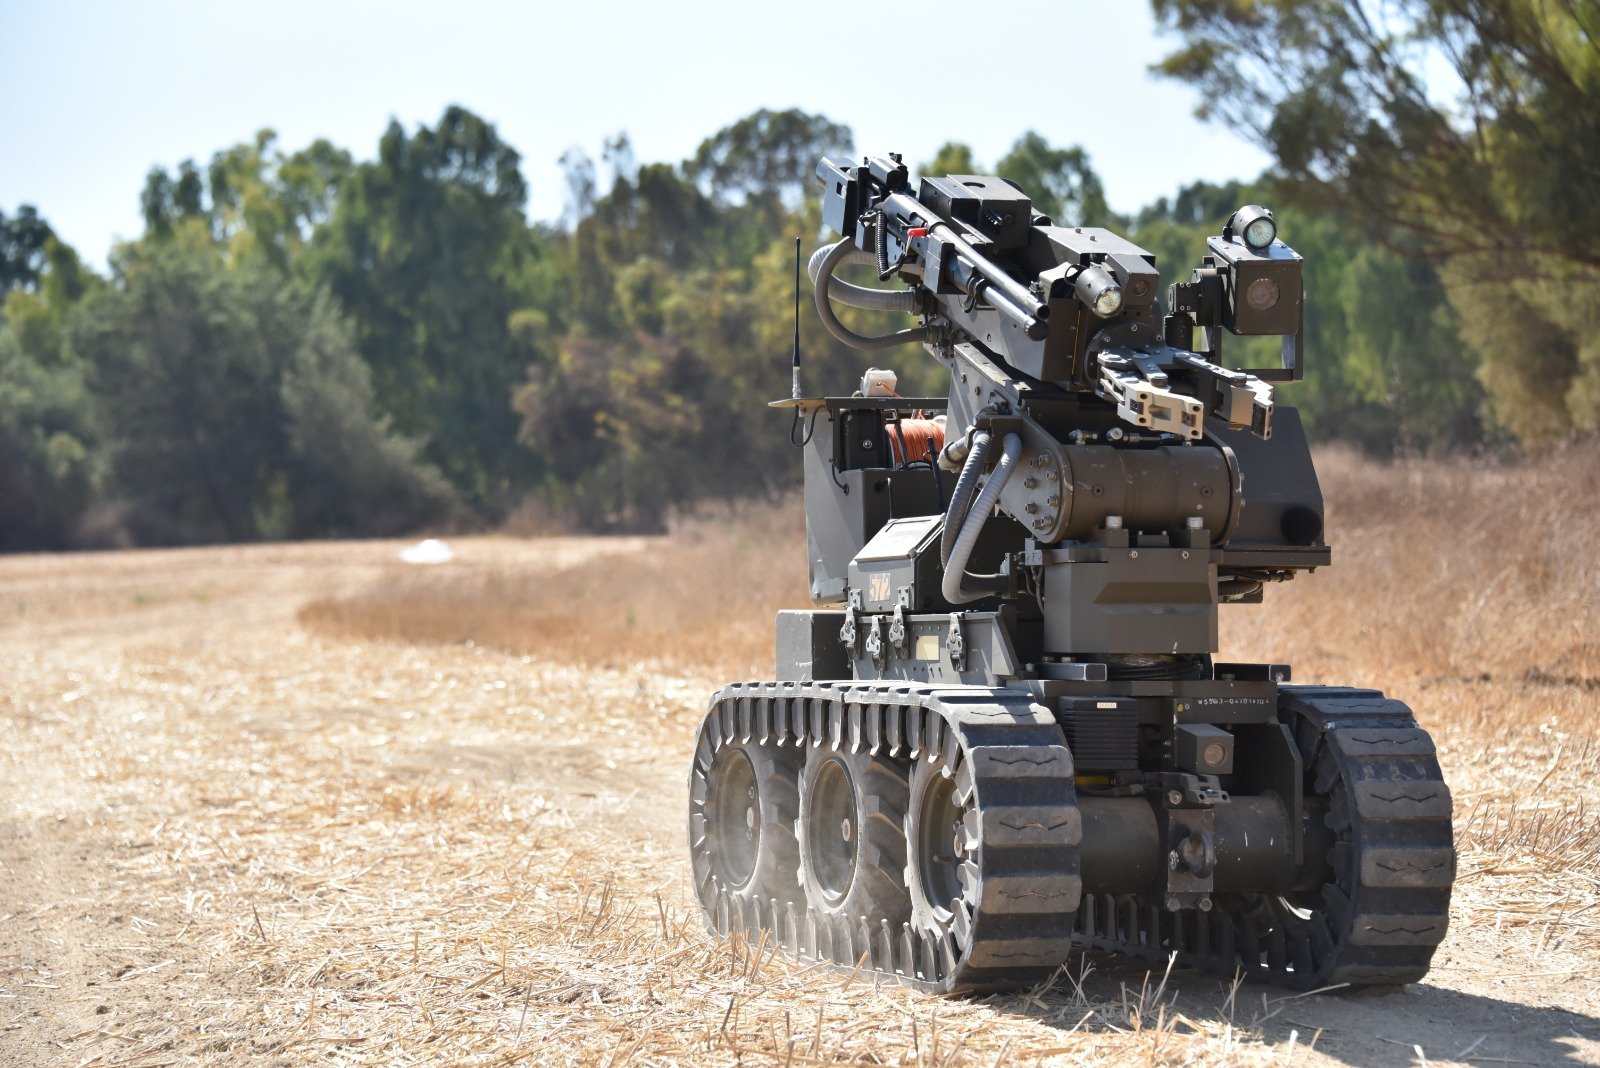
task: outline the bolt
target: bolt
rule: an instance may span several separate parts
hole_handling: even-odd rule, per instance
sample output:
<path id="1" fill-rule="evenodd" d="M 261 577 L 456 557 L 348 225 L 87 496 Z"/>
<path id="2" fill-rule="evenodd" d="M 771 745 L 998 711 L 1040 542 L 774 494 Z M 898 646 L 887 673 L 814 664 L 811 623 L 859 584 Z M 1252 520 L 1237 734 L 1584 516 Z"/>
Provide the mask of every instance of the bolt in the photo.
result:
<path id="1" fill-rule="evenodd" d="M 1031 501 L 1026 504 L 1024 509 L 1026 513 L 1031 514 L 1037 513 L 1039 510 L 1039 505 L 1035 502 Z"/>
<path id="2" fill-rule="evenodd" d="M 1131 559 L 1136 559 L 1138 556 L 1138 550 L 1130 550 L 1129 557 Z"/>
<path id="3" fill-rule="evenodd" d="M 1168 792 L 1167 799 L 1170 805 L 1177 806 L 1183 804 L 1183 795 L 1181 791 L 1173 790 Z"/>
<path id="4" fill-rule="evenodd" d="M 1186 560 L 1190 558 L 1190 553 L 1186 550 L 1181 552 L 1181 559 Z"/>
<path id="5" fill-rule="evenodd" d="M 1058 475 L 1054 468 L 1046 470 L 1045 475 L 1046 479 L 1051 482 L 1057 481 Z"/>
<path id="6" fill-rule="evenodd" d="M 1180 910 L 1181 906 L 1179 898 L 1175 896 L 1169 896 L 1166 900 L 1166 907 L 1168 911 L 1176 912 Z"/>
<path id="7" fill-rule="evenodd" d="M 1038 487 L 1038 480 L 1031 476 L 1023 480 L 1023 487 L 1030 490 Z"/>
<path id="8" fill-rule="evenodd" d="M 1043 530 L 1048 529 L 1052 521 L 1043 517 L 1039 517 L 1034 520 L 1033 527 L 1038 530 Z"/>
<path id="9" fill-rule="evenodd" d="M 874 445 L 872 439 L 862 439 L 862 449 L 871 449 Z"/>
<path id="10" fill-rule="evenodd" d="M 1060 499 L 1058 495 L 1051 495 L 1046 498 L 1046 502 L 1048 506 L 1053 508 L 1058 506 L 1060 503 Z"/>
<path id="11" fill-rule="evenodd" d="M 1203 912 L 1208 912 L 1212 910 L 1213 904 L 1212 900 L 1208 897 L 1201 897 L 1197 903 L 1199 909 Z"/>
<path id="12" fill-rule="evenodd" d="M 843 840 L 847 842 L 851 841 L 853 832 L 851 822 L 848 818 L 842 821 L 841 828 L 841 833 Z"/>

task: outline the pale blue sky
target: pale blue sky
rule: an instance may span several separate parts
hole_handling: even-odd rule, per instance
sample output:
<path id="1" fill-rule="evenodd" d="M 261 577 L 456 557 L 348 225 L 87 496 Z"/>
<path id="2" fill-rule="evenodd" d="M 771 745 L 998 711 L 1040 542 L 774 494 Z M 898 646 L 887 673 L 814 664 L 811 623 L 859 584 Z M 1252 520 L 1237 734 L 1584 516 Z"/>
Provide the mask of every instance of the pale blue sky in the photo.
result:
<path id="1" fill-rule="evenodd" d="M 627 131 L 641 161 L 684 158 L 710 132 L 757 108 L 798 106 L 852 126 L 859 151 L 904 151 L 909 162 L 923 162 L 945 139 L 966 141 L 990 164 L 1026 129 L 1036 129 L 1055 144 L 1082 143 L 1105 180 L 1113 208 L 1130 211 L 1192 179 L 1254 176 L 1267 158 L 1243 139 L 1193 119 L 1194 92 L 1146 73 L 1172 43 L 1157 37 L 1146 4 L 1132 0 L 976 0 L 898 5 L 833 2 L 776 5 L 728 0 L 673 4 L 623 0 L 582 3 L 250 2 L 0 0 L 0 210 L 31 202 L 90 260 L 102 263 L 113 239 L 139 233 L 138 193 L 149 167 L 198 159 L 271 126 L 290 149 L 323 135 L 367 159 L 391 116 L 408 126 L 436 120 L 446 105 L 459 102 L 490 120 L 523 156 L 533 218 L 556 218 L 564 200 L 558 157 L 574 145 L 596 156 L 606 135 Z"/>

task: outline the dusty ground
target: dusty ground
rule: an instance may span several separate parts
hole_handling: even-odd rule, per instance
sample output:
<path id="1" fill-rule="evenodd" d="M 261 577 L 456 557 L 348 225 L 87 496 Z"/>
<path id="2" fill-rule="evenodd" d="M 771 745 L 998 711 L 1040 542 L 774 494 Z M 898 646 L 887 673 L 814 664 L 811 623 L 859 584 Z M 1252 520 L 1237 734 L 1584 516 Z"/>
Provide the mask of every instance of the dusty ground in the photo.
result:
<path id="1" fill-rule="evenodd" d="M 685 775 L 691 739 L 714 673 L 572 666 L 468 645 L 423 645 L 334 637 L 296 621 L 305 602 L 403 580 L 388 542 L 0 559 L 0 648 L 10 668 L 0 692 L 0 1064 L 31 1065 L 670 1063 L 1147 1063 L 1600 1064 L 1600 887 L 1595 874 L 1596 689 L 1583 679 L 1408 676 L 1393 686 L 1437 732 L 1456 797 L 1463 872 L 1449 938 L 1427 983 L 1394 992 L 1293 997 L 1180 972 L 1164 978 L 1102 959 L 1074 959 L 1056 985 L 1030 995 L 975 1002 L 934 999 L 797 965 L 703 935 L 689 895 L 684 858 Z M 605 569 L 639 547 L 631 542 L 480 540 L 458 543 L 457 575 L 539 574 L 566 564 Z M 1312 663 L 1337 663 L 1337 652 L 1311 650 Z M 1316 633 L 1275 636 L 1316 646 Z"/>

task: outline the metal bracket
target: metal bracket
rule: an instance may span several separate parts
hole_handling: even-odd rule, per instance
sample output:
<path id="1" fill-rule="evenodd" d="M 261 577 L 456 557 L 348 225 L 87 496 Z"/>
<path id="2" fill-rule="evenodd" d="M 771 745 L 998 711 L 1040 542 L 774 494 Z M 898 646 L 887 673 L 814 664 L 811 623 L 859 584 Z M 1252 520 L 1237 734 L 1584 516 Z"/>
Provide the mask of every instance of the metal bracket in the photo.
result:
<path id="1" fill-rule="evenodd" d="M 1167 873 L 1164 903 L 1169 912 L 1192 907 L 1208 912 L 1211 907 L 1216 859 L 1215 806 L 1226 802 L 1228 797 L 1215 776 L 1183 773 L 1169 773 L 1159 776 L 1163 802 L 1160 811 L 1167 862 Z"/>
<path id="2" fill-rule="evenodd" d="M 911 597 L 909 588 L 901 588 L 889 627 L 889 640 L 898 655 L 904 658 L 908 656 L 908 629 L 905 616 Z"/>
<path id="3" fill-rule="evenodd" d="M 886 650 L 883 636 L 882 617 L 877 615 L 872 615 L 868 617 L 865 651 L 870 656 L 875 667 L 883 669 L 886 659 Z"/>
<path id="4" fill-rule="evenodd" d="M 1192 809 L 1168 809 L 1165 822 L 1165 843 L 1167 850 L 1166 908 L 1171 912 L 1191 906 L 1207 912 L 1211 906 L 1216 861 L 1215 838 L 1215 811 L 1208 807 Z"/>
<path id="5" fill-rule="evenodd" d="M 966 649 L 960 612 L 952 612 L 950 616 L 950 621 L 947 639 L 947 650 L 952 668 L 958 672 L 965 670 L 966 664 Z"/>
<path id="6" fill-rule="evenodd" d="M 862 609 L 862 601 L 860 591 L 852 590 L 849 596 L 849 600 L 844 612 L 844 620 L 839 633 L 840 640 L 852 658 L 856 655 L 857 649 L 858 631 L 856 623 L 856 614 Z"/>

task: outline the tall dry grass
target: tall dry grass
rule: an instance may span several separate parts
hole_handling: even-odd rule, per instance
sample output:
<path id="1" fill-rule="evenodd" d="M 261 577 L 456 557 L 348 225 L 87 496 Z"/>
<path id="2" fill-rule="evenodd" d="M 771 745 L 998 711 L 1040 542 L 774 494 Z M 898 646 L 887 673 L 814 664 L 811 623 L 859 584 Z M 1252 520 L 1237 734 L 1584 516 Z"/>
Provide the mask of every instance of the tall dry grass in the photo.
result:
<path id="1" fill-rule="evenodd" d="M 785 500 L 712 507 L 674 520 L 666 537 L 617 539 L 620 551 L 568 566 L 534 569 L 512 562 L 432 568 L 394 566 L 377 584 L 353 594 L 316 600 L 301 610 L 302 623 L 339 635 L 431 643 L 473 643 L 519 654 L 599 667 L 619 667 L 653 661 L 669 668 L 760 678 L 772 673 L 774 614 L 781 608 L 808 605 L 804 517 L 797 497 Z"/>
<path id="2" fill-rule="evenodd" d="M 1224 644 L 1240 654 L 1269 659 L 1287 656 L 1314 674 L 1353 672 L 1372 679 L 1431 675 L 1600 686 L 1600 450 L 1590 447 L 1518 464 L 1471 460 L 1411 460 L 1382 465 L 1346 450 L 1323 450 L 1319 459 L 1334 566 L 1267 591 L 1267 604 L 1226 611 L 1223 620 Z"/>
<path id="3" fill-rule="evenodd" d="M 1335 566 L 1268 589 L 1266 605 L 1230 608 L 1223 618 L 1224 656 L 1294 662 L 1306 678 L 1354 674 L 1366 680 L 1431 675 L 1600 686 L 1600 453 L 1590 447 L 1524 465 L 1464 460 L 1413 460 L 1382 464 L 1344 450 L 1324 450 L 1319 459 Z M 711 509 L 676 521 L 667 537 L 642 540 L 645 548 L 547 572 L 510 564 L 432 569 L 396 567 L 371 589 L 315 601 L 302 611 L 302 621 L 333 633 L 435 643 L 469 642 L 515 652 L 610 667 L 651 660 L 732 677 L 771 673 L 772 616 L 779 608 L 807 606 L 804 519 L 797 498 Z"/>

